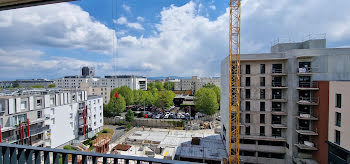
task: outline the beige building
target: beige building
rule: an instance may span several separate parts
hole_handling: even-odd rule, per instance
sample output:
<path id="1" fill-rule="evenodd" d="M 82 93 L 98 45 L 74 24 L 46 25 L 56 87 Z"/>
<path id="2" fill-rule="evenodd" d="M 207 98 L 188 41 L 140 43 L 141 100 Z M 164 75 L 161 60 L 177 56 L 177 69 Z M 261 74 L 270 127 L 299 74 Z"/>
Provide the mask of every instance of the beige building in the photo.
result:
<path id="1" fill-rule="evenodd" d="M 328 135 L 329 147 L 330 145 L 329 152 L 329 159 L 330 163 L 350 163 L 350 109 L 350 103 L 349 99 L 350 95 L 350 81 L 331 81 L 329 87 L 329 116 Z"/>
<path id="2" fill-rule="evenodd" d="M 111 90 L 110 87 L 104 86 L 89 86 L 89 84 L 87 83 L 81 83 L 80 85 L 80 89 L 83 90 L 87 91 L 88 95 L 95 95 L 102 96 L 103 98 L 103 103 L 106 104 L 109 102 L 110 98 L 110 94 Z"/>

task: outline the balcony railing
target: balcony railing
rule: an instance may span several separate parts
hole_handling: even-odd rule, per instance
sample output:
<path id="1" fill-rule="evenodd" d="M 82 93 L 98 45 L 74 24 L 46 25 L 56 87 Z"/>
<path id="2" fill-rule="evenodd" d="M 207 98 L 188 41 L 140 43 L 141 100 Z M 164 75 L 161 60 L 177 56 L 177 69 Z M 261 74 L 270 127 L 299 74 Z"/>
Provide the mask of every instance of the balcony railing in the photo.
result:
<path id="1" fill-rule="evenodd" d="M 283 69 L 276 68 L 272 68 L 272 74 L 284 74 L 284 73 Z"/>
<path id="2" fill-rule="evenodd" d="M 154 158 L 142 157 L 130 156 L 111 154 L 106 154 L 89 152 L 73 151 L 71 150 L 57 149 L 19 145 L 12 144 L 0 143 L 0 163 L 8 164 L 9 163 L 34 163 L 38 164 L 43 162 L 48 163 L 60 164 L 60 157 L 63 164 L 68 164 L 68 162 L 74 164 L 78 163 L 78 155 L 80 163 L 90 163 L 97 164 L 98 162 L 109 163 L 115 163 L 124 162 L 125 164 L 134 163 L 143 163 L 145 162 L 150 164 L 155 163 L 173 164 L 177 163 L 182 164 L 191 164 L 192 162 L 179 161 L 173 160 L 167 160 Z M 68 155 L 71 155 L 71 157 L 68 161 Z"/>
<path id="3" fill-rule="evenodd" d="M 299 97 L 299 99 L 298 104 L 311 105 L 317 105 L 319 102 L 319 98 L 317 97 Z"/>
<path id="4" fill-rule="evenodd" d="M 271 85 L 273 87 L 287 87 L 287 85 L 282 82 L 275 82 L 273 81 Z"/>
<path id="5" fill-rule="evenodd" d="M 299 88 L 318 88 L 318 82 L 299 82 Z"/>
<path id="6" fill-rule="evenodd" d="M 319 69 L 318 68 L 304 67 L 300 67 L 302 68 L 297 68 L 297 73 L 300 74 L 308 74 L 316 72 L 318 72 Z"/>

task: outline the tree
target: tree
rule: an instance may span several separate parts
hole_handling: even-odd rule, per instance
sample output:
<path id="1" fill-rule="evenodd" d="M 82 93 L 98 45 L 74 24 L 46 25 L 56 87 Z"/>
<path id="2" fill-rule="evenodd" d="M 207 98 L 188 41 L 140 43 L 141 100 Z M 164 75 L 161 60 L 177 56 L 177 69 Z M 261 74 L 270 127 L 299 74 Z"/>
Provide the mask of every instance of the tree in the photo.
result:
<path id="1" fill-rule="evenodd" d="M 160 90 L 159 95 L 156 100 L 156 105 L 159 107 L 164 109 L 165 108 L 169 108 L 170 106 L 174 105 L 173 100 L 174 99 L 176 95 L 171 91 L 161 91 Z"/>
<path id="2" fill-rule="evenodd" d="M 48 85 L 48 88 L 55 88 L 57 86 L 55 84 L 52 84 Z"/>
<path id="3" fill-rule="evenodd" d="M 211 83 L 207 84 L 203 86 L 205 88 L 212 89 L 215 93 L 217 97 L 217 102 L 220 103 L 220 94 L 221 92 L 219 87 Z"/>
<path id="4" fill-rule="evenodd" d="M 122 86 L 118 88 L 114 88 L 111 92 L 111 96 L 110 94 L 111 99 L 115 98 L 114 96 L 115 92 L 118 92 L 119 96 L 122 95 L 124 98 L 127 106 L 132 105 L 134 103 L 133 96 L 133 91 L 127 86 Z"/>
<path id="5" fill-rule="evenodd" d="M 119 97 L 117 99 L 113 97 L 114 98 L 111 98 L 109 103 L 103 107 L 105 108 L 104 111 L 106 112 L 103 114 L 107 116 L 105 117 L 112 117 L 116 115 L 118 115 L 122 112 L 124 112 L 126 107 L 126 103 L 124 97 L 121 95 L 119 95 Z"/>
<path id="6" fill-rule="evenodd" d="M 44 86 L 40 85 L 34 85 L 30 88 L 44 88 Z"/>
<path id="7" fill-rule="evenodd" d="M 164 89 L 169 90 L 174 90 L 174 83 L 172 82 L 164 82 Z"/>
<path id="8" fill-rule="evenodd" d="M 146 100 L 146 91 L 142 90 L 133 90 L 134 103 L 138 105 L 144 105 Z"/>
<path id="9" fill-rule="evenodd" d="M 217 96 L 214 90 L 212 89 L 207 88 L 203 87 L 204 88 L 201 88 L 197 91 L 196 92 L 194 96 L 194 97 L 195 110 L 208 115 L 212 115 L 216 113 L 219 107 L 219 105 L 217 101 Z"/>
<path id="10" fill-rule="evenodd" d="M 131 109 L 129 109 L 126 114 L 125 117 L 126 121 L 130 123 L 133 122 L 134 118 L 134 114 Z"/>
<path id="11" fill-rule="evenodd" d="M 150 82 L 148 83 L 147 84 L 147 90 L 150 90 L 155 87 L 155 83 L 154 82 Z"/>
<path id="12" fill-rule="evenodd" d="M 157 91 L 160 91 L 164 89 L 163 86 L 162 82 L 158 81 L 155 83 L 155 87 L 159 90 Z"/>

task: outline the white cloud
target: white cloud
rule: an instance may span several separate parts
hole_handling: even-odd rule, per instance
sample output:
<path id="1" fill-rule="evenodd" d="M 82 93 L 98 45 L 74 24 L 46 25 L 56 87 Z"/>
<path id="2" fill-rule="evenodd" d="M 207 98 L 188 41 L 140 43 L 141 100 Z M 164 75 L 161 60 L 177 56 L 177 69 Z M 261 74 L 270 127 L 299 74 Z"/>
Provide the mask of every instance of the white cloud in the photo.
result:
<path id="1" fill-rule="evenodd" d="M 143 26 L 139 23 L 135 22 L 128 22 L 127 18 L 123 16 L 119 18 L 118 19 L 113 21 L 113 22 L 118 24 L 125 25 L 130 28 L 132 28 L 138 30 L 144 30 Z"/>
<path id="2" fill-rule="evenodd" d="M 127 5 L 123 4 L 122 7 L 126 12 L 131 13 L 131 7 Z"/>
<path id="3" fill-rule="evenodd" d="M 104 53 L 110 53 L 113 47 L 112 42 L 114 35 L 113 36 L 114 31 L 103 24 L 97 21 L 84 11 L 78 6 L 67 3 L 60 3 L 60 4 L 40 6 L 6 11 L 0 12 L 0 47 L 26 47 L 39 46 L 67 48 L 79 48 Z"/>
<path id="4" fill-rule="evenodd" d="M 209 8 L 213 10 L 216 10 L 216 6 L 214 5 L 210 5 Z"/>
<path id="5" fill-rule="evenodd" d="M 144 18 L 140 16 L 138 16 L 137 19 L 138 21 L 143 22 L 144 20 Z"/>

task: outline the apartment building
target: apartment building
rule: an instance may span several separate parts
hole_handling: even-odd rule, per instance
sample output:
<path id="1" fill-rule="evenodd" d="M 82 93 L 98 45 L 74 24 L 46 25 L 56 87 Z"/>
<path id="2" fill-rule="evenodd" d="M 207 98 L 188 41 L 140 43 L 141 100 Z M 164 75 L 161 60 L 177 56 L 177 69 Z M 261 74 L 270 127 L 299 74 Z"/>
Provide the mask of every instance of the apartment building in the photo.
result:
<path id="1" fill-rule="evenodd" d="M 106 104 L 109 102 L 110 98 L 110 96 L 111 88 L 106 86 L 89 86 L 89 84 L 87 83 L 81 83 L 80 85 L 80 89 L 83 90 L 87 91 L 87 94 L 90 95 L 99 95 L 103 97 L 103 103 Z"/>
<path id="2" fill-rule="evenodd" d="M 312 163 L 318 161 L 316 153 L 320 152 L 321 140 L 326 141 L 320 135 L 328 134 L 328 130 L 318 127 L 325 123 L 318 117 L 326 117 L 318 111 L 321 102 L 320 98 L 325 94 L 320 95 L 320 81 L 350 80 L 349 64 L 350 62 L 350 49 L 346 48 L 326 48 L 326 39 L 318 39 L 295 43 L 280 43 L 271 47 L 271 53 L 255 54 L 241 54 L 241 110 L 240 143 L 240 156 L 243 163 Z M 221 109 L 222 129 L 228 129 L 228 107 L 229 103 L 228 96 L 228 62 L 228 57 L 222 61 L 221 76 Z M 227 138 L 228 130 L 222 132 L 223 138 Z M 230 140 L 225 139 L 227 149 Z"/>
<path id="3" fill-rule="evenodd" d="M 96 77 L 94 75 L 94 69 L 90 68 L 83 67 L 81 73 L 81 75 L 71 76 L 66 76 L 62 78 L 54 80 L 56 87 L 61 88 L 80 88 L 80 86 L 84 83 L 88 83 L 88 86 L 95 87 L 108 87 L 111 89 L 117 88 L 123 86 L 127 86 L 133 90 L 137 90 L 139 89 L 143 90 L 147 90 L 147 79 L 146 77 L 131 75 L 106 76 L 104 78 Z"/>
<path id="4" fill-rule="evenodd" d="M 19 87 L 28 88 L 37 85 L 43 86 L 43 87 L 47 88 L 49 85 L 54 83 L 54 81 L 45 79 L 27 79 L 29 80 L 24 80 L 6 81 L 0 81 L 0 87 L 2 88 Z"/>
<path id="5" fill-rule="evenodd" d="M 80 114 L 86 104 L 90 101 L 96 102 L 98 107 L 94 104 L 96 108 L 96 113 L 87 111 L 85 116 L 91 118 L 91 125 L 89 122 L 85 123 L 86 133 L 90 132 L 95 133 L 100 130 L 103 124 L 103 119 L 101 119 L 103 108 L 102 104 L 103 102 L 102 97 L 93 97 L 89 99 L 86 91 L 76 90 L 48 89 L 37 89 L 33 90 L 18 90 L 17 92 L 1 96 L 0 101 L 1 117 L 0 115 L 2 142 L 21 144 L 45 147 L 56 147 L 76 139 L 79 139 Z M 85 110 L 89 109 L 87 105 Z M 94 117 L 95 113 L 99 115 Z"/>
<path id="6" fill-rule="evenodd" d="M 184 91 L 189 90 L 193 92 L 193 93 L 198 90 L 202 87 L 208 84 L 213 84 L 219 87 L 220 87 L 220 78 L 200 77 L 196 76 L 192 76 L 192 78 L 190 79 L 180 79 L 179 81 L 175 81 L 174 84 L 174 90 L 177 91 Z"/>

